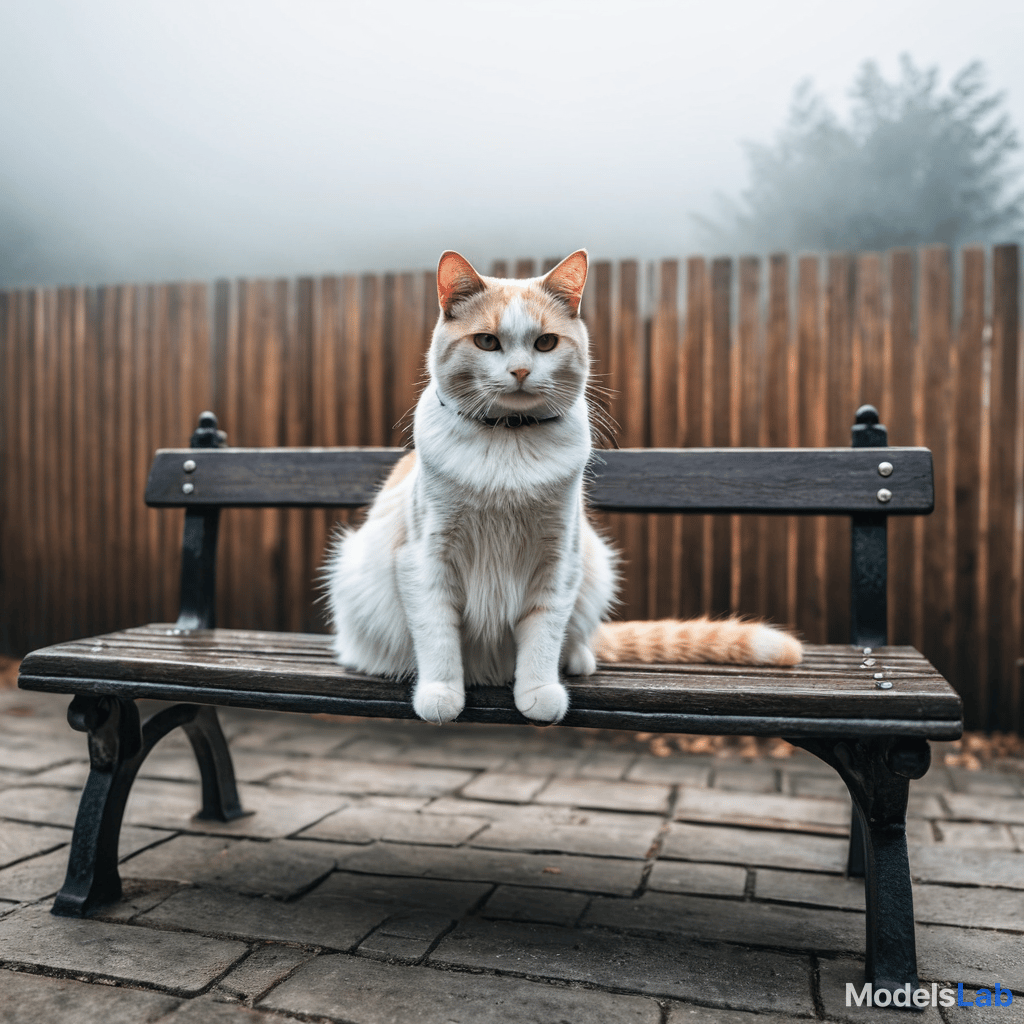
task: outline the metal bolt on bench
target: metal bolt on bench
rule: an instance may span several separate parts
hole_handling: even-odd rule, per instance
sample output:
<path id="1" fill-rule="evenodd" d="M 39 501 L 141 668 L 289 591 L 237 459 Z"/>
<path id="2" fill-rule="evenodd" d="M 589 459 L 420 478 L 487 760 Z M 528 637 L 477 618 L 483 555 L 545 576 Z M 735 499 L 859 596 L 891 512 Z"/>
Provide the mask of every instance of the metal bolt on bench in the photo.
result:
<path id="1" fill-rule="evenodd" d="M 627 730 L 784 737 L 830 764 L 844 780 L 854 802 L 847 873 L 866 879 L 866 977 L 879 989 L 918 985 L 906 822 L 909 780 L 921 777 L 929 767 L 929 739 L 955 739 L 962 733 L 962 702 L 949 684 L 913 647 L 886 647 L 887 523 L 890 515 L 928 514 L 933 508 L 932 454 L 925 448 L 890 448 L 873 406 L 858 409 L 851 449 L 647 449 L 600 451 L 595 457 L 588 489 L 591 506 L 614 512 L 681 513 L 840 514 L 852 517 L 851 645 L 807 645 L 804 663 L 793 668 L 716 665 L 614 665 L 571 683 L 572 705 L 562 724 Z M 227 820 L 241 815 L 230 757 L 214 705 L 411 719 L 410 681 L 375 679 L 345 670 L 331 660 L 328 637 L 214 628 L 216 543 L 221 507 L 357 507 L 366 504 L 403 450 L 379 448 L 229 449 L 212 413 L 203 413 L 188 448 L 157 451 L 146 488 L 147 505 L 186 508 L 182 553 L 180 615 L 175 624 L 154 624 L 38 650 L 23 659 L 20 687 L 75 695 L 67 716 L 72 727 L 88 734 L 91 769 L 78 812 L 65 882 L 52 912 L 80 918 L 121 897 L 116 848 L 128 793 L 144 757 L 162 737 L 180 724 L 193 744 L 202 778 L 202 817 Z M 507 688 L 470 690 L 461 721 L 523 723 Z M 141 723 L 134 700 L 145 697 L 182 702 Z"/>

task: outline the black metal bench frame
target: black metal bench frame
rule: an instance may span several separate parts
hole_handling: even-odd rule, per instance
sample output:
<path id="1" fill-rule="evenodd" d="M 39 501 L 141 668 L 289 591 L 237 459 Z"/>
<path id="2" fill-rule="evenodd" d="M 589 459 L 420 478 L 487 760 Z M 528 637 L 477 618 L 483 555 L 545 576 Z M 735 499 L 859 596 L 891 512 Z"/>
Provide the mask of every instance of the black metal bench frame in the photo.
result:
<path id="1" fill-rule="evenodd" d="M 890 514 L 927 514 L 933 508 L 932 458 L 926 448 L 888 448 L 886 432 L 872 406 L 859 408 L 850 449 L 737 449 L 600 451 L 588 489 L 592 506 L 612 511 L 729 513 L 844 514 L 852 516 L 851 641 L 854 650 L 886 646 L 887 520 Z M 784 737 L 830 764 L 848 785 L 853 805 L 847 873 L 866 879 L 866 977 L 879 989 L 918 985 L 906 822 L 909 780 L 922 777 L 930 763 L 929 739 L 956 739 L 963 729 L 960 699 L 936 672 L 929 703 L 895 718 L 803 710 L 799 693 L 790 698 L 794 712 L 745 715 L 573 706 L 563 723 L 666 732 L 749 733 Z M 406 700 L 357 696 L 253 692 L 180 683 L 167 685 L 60 668 L 61 644 L 29 655 L 22 664 L 20 687 L 75 694 L 67 715 L 72 728 L 87 733 L 91 767 L 74 829 L 66 878 L 53 907 L 54 915 L 85 917 L 122 896 L 116 849 L 129 790 L 146 755 L 164 735 L 181 725 L 193 746 L 202 778 L 201 818 L 227 821 L 242 815 L 231 760 L 213 705 L 251 706 L 296 711 L 330 710 L 369 716 L 413 716 Z M 159 450 L 147 484 L 146 502 L 154 507 L 186 507 L 182 554 L 180 615 L 172 633 L 187 638 L 214 629 L 216 546 L 221 507 L 357 507 L 369 502 L 385 473 L 403 453 L 397 449 L 229 449 L 212 413 L 204 413 L 187 449 Z M 508 701 L 472 699 L 460 721 L 523 721 Z M 142 724 L 135 700 L 147 696 L 188 702 L 166 708 Z M 783 688 L 787 669 L 773 670 Z M 726 667 L 702 667 L 708 675 Z"/>

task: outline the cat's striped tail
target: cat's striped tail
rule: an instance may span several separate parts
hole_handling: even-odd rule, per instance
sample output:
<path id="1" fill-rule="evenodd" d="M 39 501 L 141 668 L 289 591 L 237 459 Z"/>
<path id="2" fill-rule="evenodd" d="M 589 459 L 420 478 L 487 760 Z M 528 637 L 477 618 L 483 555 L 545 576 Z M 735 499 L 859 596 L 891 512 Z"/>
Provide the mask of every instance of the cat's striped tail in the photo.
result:
<path id="1" fill-rule="evenodd" d="M 801 642 L 784 630 L 765 623 L 734 618 L 714 619 L 705 616 L 698 619 L 613 622 L 601 623 L 594 636 L 594 652 L 598 661 L 613 662 L 674 663 L 705 663 L 791 666 L 802 662 Z"/>

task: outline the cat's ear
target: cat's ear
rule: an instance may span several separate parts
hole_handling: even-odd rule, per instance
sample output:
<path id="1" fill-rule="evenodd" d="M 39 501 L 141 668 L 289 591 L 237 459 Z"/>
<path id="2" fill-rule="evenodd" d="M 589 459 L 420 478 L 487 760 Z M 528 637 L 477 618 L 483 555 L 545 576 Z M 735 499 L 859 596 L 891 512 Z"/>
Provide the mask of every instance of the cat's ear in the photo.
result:
<path id="1" fill-rule="evenodd" d="M 543 277 L 542 284 L 545 289 L 567 304 L 575 317 L 578 313 L 588 269 L 588 254 L 584 248 L 569 255 Z"/>
<path id="2" fill-rule="evenodd" d="M 439 304 L 445 318 L 451 318 L 454 305 L 460 301 L 484 290 L 486 286 L 480 276 L 468 261 L 455 251 L 446 251 L 441 255 L 437 271 L 437 287 Z"/>

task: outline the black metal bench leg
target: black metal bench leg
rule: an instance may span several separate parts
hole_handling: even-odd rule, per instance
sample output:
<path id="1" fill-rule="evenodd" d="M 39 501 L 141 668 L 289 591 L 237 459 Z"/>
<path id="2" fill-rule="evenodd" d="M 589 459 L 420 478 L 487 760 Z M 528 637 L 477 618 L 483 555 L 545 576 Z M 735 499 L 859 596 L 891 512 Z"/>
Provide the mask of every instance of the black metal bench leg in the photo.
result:
<path id="1" fill-rule="evenodd" d="M 76 696 L 69 707 L 68 720 L 72 728 L 87 733 L 91 768 L 79 805 L 64 885 L 56 897 L 52 912 L 60 916 L 85 917 L 101 905 L 115 901 L 121 896 L 122 888 L 117 866 L 118 840 L 126 802 L 142 751 L 142 737 L 138 710 L 133 700 L 105 697 Z"/>
<path id="2" fill-rule="evenodd" d="M 867 938 L 866 942 L 865 976 L 876 988 L 897 989 L 909 983 L 914 991 L 918 985 L 912 892 L 906 840 L 906 813 L 910 779 L 922 777 L 930 764 L 930 749 L 926 740 L 915 738 L 880 738 L 867 740 L 832 739 L 792 740 L 834 767 L 847 784 L 863 831 L 864 866 Z"/>
<path id="3" fill-rule="evenodd" d="M 860 814 L 859 814 L 855 805 L 851 811 L 851 820 L 847 867 L 847 877 L 865 877 L 865 861 L 866 837 Z"/>
<path id="4" fill-rule="evenodd" d="M 202 779 L 203 805 L 198 817 L 227 821 L 245 814 L 239 804 L 229 752 L 214 708 L 184 703 L 164 709 L 141 725 L 136 703 L 132 699 L 76 695 L 67 714 L 72 728 L 88 733 L 91 770 L 79 805 L 64 885 L 56 897 L 52 912 L 58 916 L 85 917 L 122 896 L 122 885 L 117 866 L 120 830 L 130 790 L 141 764 L 157 742 L 176 727 L 184 727 L 196 754 Z"/>
<path id="5" fill-rule="evenodd" d="M 199 706 L 195 717 L 182 725 L 190 741 L 200 769 L 202 786 L 202 807 L 196 817 L 206 820 L 229 821 L 250 813 L 243 810 L 239 801 L 231 756 L 214 707 L 209 705 Z"/>

